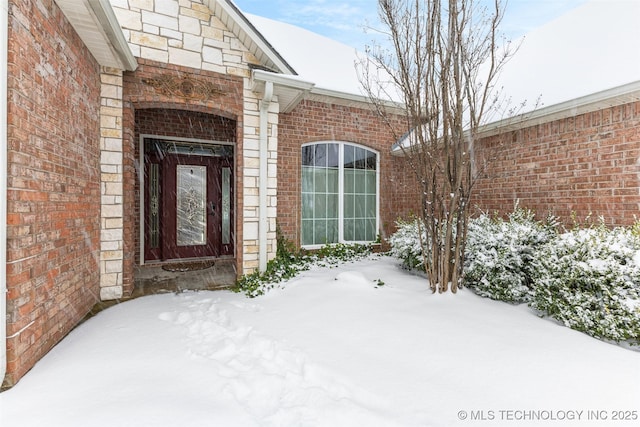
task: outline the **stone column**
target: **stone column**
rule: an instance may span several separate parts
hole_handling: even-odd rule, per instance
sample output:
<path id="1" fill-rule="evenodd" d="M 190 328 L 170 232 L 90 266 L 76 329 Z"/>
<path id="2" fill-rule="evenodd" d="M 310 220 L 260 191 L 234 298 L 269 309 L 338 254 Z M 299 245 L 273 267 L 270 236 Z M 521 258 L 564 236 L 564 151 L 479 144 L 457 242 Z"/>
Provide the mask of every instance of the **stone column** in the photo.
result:
<path id="1" fill-rule="evenodd" d="M 102 66 L 101 73 L 100 141 L 101 155 L 101 227 L 100 268 L 100 296 L 101 300 L 117 299 L 123 296 L 124 251 L 123 214 L 123 131 L 122 127 L 123 87 L 122 71 Z"/>

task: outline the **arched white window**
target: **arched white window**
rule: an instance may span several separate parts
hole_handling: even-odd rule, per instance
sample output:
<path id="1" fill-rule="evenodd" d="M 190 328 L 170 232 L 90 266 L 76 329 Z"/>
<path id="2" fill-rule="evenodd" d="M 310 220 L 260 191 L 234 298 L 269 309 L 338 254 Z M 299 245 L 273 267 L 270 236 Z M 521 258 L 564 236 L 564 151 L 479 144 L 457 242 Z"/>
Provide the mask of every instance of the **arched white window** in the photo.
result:
<path id="1" fill-rule="evenodd" d="M 379 156 L 377 152 L 355 144 L 337 141 L 325 141 L 303 145 L 302 150 L 302 221 L 301 242 L 302 246 L 309 247 L 341 242 L 372 242 L 377 239 L 379 220 Z"/>

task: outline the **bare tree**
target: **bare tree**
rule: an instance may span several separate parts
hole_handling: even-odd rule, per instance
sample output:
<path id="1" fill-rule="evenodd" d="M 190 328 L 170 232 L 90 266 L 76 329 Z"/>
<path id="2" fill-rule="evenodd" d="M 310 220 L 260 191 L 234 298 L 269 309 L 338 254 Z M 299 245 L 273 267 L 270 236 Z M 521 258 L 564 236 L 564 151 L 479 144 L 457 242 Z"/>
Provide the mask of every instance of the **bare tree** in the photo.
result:
<path id="1" fill-rule="evenodd" d="M 510 55 L 509 43 L 499 39 L 498 28 L 505 10 L 500 0 L 493 0 L 489 8 L 473 0 L 378 0 L 378 10 L 391 47 L 376 46 L 369 48 L 360 73 L 362 84 L 382 117 L 390 117 L 383 99 L 395 99 L 402 102 L 406 118 L 404 134 L 401 138 L 399 129 L 393 130 L 400 139 L 397 146 L 408 159 L 421 187 L 422 199 L 420 217 L 427 239 L 423 246 L 428 248 L 425 258 L 425 268 L 433 292 L 456 292 L 462 279 L 465 246 L 472 188 L 482 168 L 477 151 L 478 129 L 498 109 L 499 101 L 494 85 L 500 70 Z"/>

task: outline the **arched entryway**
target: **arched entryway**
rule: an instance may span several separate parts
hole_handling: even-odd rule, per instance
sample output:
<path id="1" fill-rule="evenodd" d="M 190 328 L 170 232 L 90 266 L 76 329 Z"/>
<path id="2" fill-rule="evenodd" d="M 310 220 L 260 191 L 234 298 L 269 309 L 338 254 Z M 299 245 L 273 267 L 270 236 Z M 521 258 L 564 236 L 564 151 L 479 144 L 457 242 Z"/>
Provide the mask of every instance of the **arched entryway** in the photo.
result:
<path id="1" fill-rule="evenodd" d="M 141 169 L 139 184 L 139 201 L 140 219 L 139 254 L 142 265 L 172 262 L 233 258 L 235 251 L 235 167 L 236 120 L 206 113 L 180 110 L 148 108 L 136 110 L 136 134 L 139 144 L 138 150 Z"/>

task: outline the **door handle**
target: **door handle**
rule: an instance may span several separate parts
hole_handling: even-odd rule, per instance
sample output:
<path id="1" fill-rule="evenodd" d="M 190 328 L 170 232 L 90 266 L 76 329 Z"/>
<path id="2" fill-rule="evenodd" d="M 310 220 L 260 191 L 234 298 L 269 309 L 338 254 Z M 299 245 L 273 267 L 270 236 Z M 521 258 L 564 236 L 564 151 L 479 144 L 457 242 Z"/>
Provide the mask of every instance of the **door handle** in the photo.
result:
<path id="1" fill-rule="evenodd" d="M 215 209 L 216 207 L 214 202 L 210 202 L 209 205 L 209 215 L 214 216 L 215 214 Z"/>

